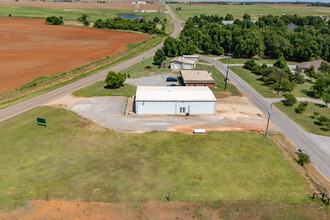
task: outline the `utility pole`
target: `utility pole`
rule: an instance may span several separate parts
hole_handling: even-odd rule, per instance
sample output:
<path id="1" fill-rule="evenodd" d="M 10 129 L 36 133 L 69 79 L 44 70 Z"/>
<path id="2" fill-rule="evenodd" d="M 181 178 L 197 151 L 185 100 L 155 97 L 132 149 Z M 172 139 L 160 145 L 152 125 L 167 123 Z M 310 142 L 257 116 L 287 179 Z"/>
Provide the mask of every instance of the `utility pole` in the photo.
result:
<path id="1" fill-rule="evenodd" d="M 265 136 L 267 136 L 269 124 L 271 115 L 271 112 L 272 104 L 271 104 L 268 110 L 268 119 L 266 128 L 265 132 Z"/>
<path id="2" fill-rule="evenodd" d="M 227 83 L 231 80 L 228 79 L 229 69 L 229 64 L 227 67 L 226 77 L 224 81 L 225 81 L 225 91 L 227 87 Z"/>
<path id="3" fill-rule="evenodd" d="M 230 63 L 230 59 L 231 55 L 230 56 L 231 52 L 231 47 L 232 43 L 230 43 L 229 48 L 228 61 L 228 65 Z"/>
<path id="4" fill-rule="evenodd" d="M 282 75 L 282 71 L 283 71 L 281 68 L 280 77 L 279 84 L 277 92 L 277 94 L 279 94 L 281 83 Z"/>

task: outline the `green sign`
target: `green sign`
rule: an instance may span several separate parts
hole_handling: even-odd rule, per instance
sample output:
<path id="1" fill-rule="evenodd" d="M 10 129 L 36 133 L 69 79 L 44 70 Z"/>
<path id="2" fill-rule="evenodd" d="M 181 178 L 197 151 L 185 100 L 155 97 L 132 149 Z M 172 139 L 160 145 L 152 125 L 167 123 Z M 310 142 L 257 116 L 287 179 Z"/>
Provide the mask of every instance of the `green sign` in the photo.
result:
<path id="1" fill-rule="evenodd" d="M 46 119 L 41 118 L 37 118 L 37 125 L 44 126 L 46 127 Z"/>

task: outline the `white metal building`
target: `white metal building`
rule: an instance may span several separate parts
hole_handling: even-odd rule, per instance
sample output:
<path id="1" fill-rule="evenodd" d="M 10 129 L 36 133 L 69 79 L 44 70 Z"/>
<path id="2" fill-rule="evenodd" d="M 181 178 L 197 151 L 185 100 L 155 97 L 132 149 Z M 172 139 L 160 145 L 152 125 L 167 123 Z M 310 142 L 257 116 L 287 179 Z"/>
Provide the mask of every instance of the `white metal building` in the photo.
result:
<path id="1" fill-rule="evenodd" d="M 146 114 L 159 115 L 163 114 L 170 115 L 185 115 L 190 114 L 194 115 L 203 114 L 215 114 L 216 110 L 216 99 L 211 90 L 207 87 L 192 87 L 178 86 L 174 87 L 158 86 L 138 86 L 137 89 L 135 101 L 135 112 L 138 114 Z"/>
<path id="2" fill-rule="evenodd" d="M 188 59 L 183 57 L 177 57 L 175 58 L 170 61 L 171 65 L 171 69 L 177 69 L 175 70 L 186 69 L 194 69 L 196 67 L 197 61 Z"/>

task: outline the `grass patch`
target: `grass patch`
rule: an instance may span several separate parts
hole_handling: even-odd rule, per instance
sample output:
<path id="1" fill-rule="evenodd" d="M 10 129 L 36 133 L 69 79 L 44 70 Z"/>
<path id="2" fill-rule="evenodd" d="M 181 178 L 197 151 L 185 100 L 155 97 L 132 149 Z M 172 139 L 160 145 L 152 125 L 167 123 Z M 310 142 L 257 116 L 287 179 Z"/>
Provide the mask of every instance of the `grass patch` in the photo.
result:
<path id="1" fill-rule="evenodd" d="M 38 96 L 76 81 L 94 74 L 128 60 L 154 47 L 159 44 L 163 41 L 165 37 L 159 36 L 154 36 L 156 37 L 151 37 L 146 41 L 134 46 L 131 45 L 131 48 L 121 53 L 93 62 L 82 67 L 77 68 L 71 71 L 48 76 L 44 76 L 36 79 L 21 88 L 0 95 L 0 109 L 2 109 L 21 102 Z"/>
<path id="2" fill-rule="evenodd" d="M 88 197 L 90 201 L 103 201 L 107 202 L 152 200 L 161 201 L 165 200 L 164 196 L 171 192 L 171 201 L 236 201 L 240 200 L 259 201 L 270 201 L 290 203 L 305 203 L 310 201 L 309 197 L 312 192 L 309 188 L 307 183 L 284 157 L 281 150 L 271 139 L 257 133 L 237 132 L 215 132 L 205 135 L 190 135 L 174 132 L 152 132 L 140 134 L 124 133 L 117 133 L 98 126 L 70 111 L 57 108 L 43 106 L 36 108 L 0 123 L 0 158 L 2 162 L 0 169 L 0 208 L 16 207 L 31 199 L 45 199 L 47 191 L 50 199 L 81 200 Z M 36 116 L 47 119 L 47 128 L 36 126 Z"/>
<path id="3" fill-rule="evenodd" d="M 124 96 L 128 97 L 133 96 L 136 94 L 136 86 L 134 85 L 129 84 L 125 84 L 121 87 L 116 89 L 110 89 L 105 87 L 106 83 L 104 81 L 101 81 L 94 83 L 82 89 L 73 92 L 73 95 L 81 97 L 85 97 L 102 96 Z"/>
<path id="4" fill-rule="evenodd" d="M 264 97 L 269 98 L 283 98 L 282 92 L 281 92 L 277 95 L 275 90 L 268 84 L 263 81 L 262 80 L 262 76 L 254 74 L 249 70 L 245 69 L 240 66 L 233 66 L 229 68 L 234 72 L 247 83 L 252 87 L 261 95 Z M 303 84 L 297 84 L 297 85 L 290 94 L 291 93 L 295 95 L 297 97 L 309 97 L 311 96 L 310 89 L 311 83 L 307 82 Z"/>
<path id="5" fill-rule="evenodd" d="M 308 132 L 320 135 L 329 136 L 330 136 L 330 131 L 328 131 L 324 130 L 325 126 L 320 126 L 316 124 L 317 122 L 317 118 L 312 114 L 315 112 L 319 112 L 321 116 L 322 115 L 327 117 L 330 118 L 330 109 L 327 107 L 323 105 L 309 102 L 308 106 L 306 107 L 306 111 L 301 114 L 297 114 L 294 109 L 297 108 L 300 102 L 298 102 L 294 105 L 291 107 L 286 106 L 281 102 L 277 102 L 279 103 L 274 103 L 275 106 L 284 113 L 301 127 Z"/>
<path id="6" fill-rule="evenodd" d="M 227 90 L 225 90 L 225 81 L 224 83 L 225 76 L 219 72 L 216 68 L 210 65 L 207 65 L 200 63 L 198 64 L 197 64 L 195 69 L 198 70 L 205 70 L 212 73 L 212 76 L 216 83 L 216 87 L 214 91 L 215 96 L 216 95 L 220 95 L 223 92 L 229 92 L 233 95 L 241 95 L 241 93 L 237 88 L 236 86 L 230 83 L 227 84 Z M 204 59 L 203 61 L 205 61 Z"/>
<path id="7" fill-rule="evenodd" d="M 64 20 L 69 20 L 74 21 L 83 14 L 88 14 L 90 20 L 105 19 L 113 18 L 117 17 L 122 14 L 130 14 L 143 17 L 148 20 L 152 20 L 156 16 L 162 19 L 169 16 L 164 13 L 146 13 L 136 12 L 130 9 L 99 9 L 95 8 L 91 9 L 83 8 L 79 9 L 69 10 L 62 8 L 45 8 L 41 7 L 21 6 L 0 6 L 0 17 L 8 17 L 9 13 L 14 17 L 33 18 L 37 18 L 44 19 L 50 16 L 55 16 L 59 17 L 62 16 Z"/>
<path id="8" fill-rule="evenodd" d="M 227 58 L 222 58 L 217 60 L 220 62 L 226 64 L 243 64 L 249 59 L 239 58 L 231 58 L 229 63 Z M 257 64 L 264 64 L 262 63 L 269 64 L 274 64 L 276 61 L 276 59 L 258 59 L 260 60 L 255 60 Z M 287 63 L 287 65 L 296 65 L 296 62 L 290 61 L 286 61 Z"/>
<path id="9" fill-rule="evenodd" d="M 260 4 L 248 5 L 187 5 L 183 5 L 171 4 L 170 6 L 174 13 L 182 20 L 186 20 L 190 17 L 203 14 L 208 15 L 217 15 L 225 17 L 227 13 L 228 14 L 232 14 L 236 18 L 242 19 L 243 14 L 247 13 L 252 17 L 250 18 L 257 20 L 261 12 L 264 16 L 269 14 L 281 16 L 283 13 L 287 15 L 292 15 L 297 14 L 298 16 L 317 15 L 327 15 L 330 13 L 330 9 L 326 7 L 299 7 L 295 5 L 273 5 L 269 4 L 265 5 Z M 181 12 L 175 9 L 181 6 Z"/>

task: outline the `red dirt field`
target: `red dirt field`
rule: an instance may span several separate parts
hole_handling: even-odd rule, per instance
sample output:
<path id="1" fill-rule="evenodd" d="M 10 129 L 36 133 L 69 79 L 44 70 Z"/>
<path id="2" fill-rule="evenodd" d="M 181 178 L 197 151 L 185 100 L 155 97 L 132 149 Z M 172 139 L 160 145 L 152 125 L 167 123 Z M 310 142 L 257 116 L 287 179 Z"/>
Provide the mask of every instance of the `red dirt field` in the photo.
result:
<path id="1" fill-rule="evenodd" d="M 328 218 L 329 213 L 324 207 L 317 203 L 304 204 L 300 205 L 291 205 L 272 202 L 245 201 L 229 202 L 206 202 L 202 203 L 182 202 L 161 202 L 151 201 L 139 203 L 126 203 L 122 202 L 114 203 L 92 202 L 56 201 L 46 201 L 37 200 L 28 202 L 26 206 L 7 212 L 2 211 L 0 214 L 0 220 L 40 220 L 49 219 L 76 220 L 121 219 L 133 220 L 138 219 L 218 219 L 284 219 L 282 218 L 290 219 L 290 215 L 294 219 L 312 219 L 319 220 Z"/>
<path id="2" fill-rule="evenodd" d="M 71 70 L 91 62 L 126 50 L 129 43 L 137 43 L 147 40 L 146 36 L 138 34 L 121 32 L 109 30 L 103 30 L 80 27 L 66 26 L 46 25 L 45 20 L 41 19 L 9 18 L 0 18 L 0 69 L 0 94 L 10 90 L 21 87 L 37 77 L 59 73 Z"/>
<path id="3" fill-rule="evenodd" d="M 27 6 L 36 7 L 57 8 L 94 8 L 115 9 L 129 9 L 136 10 L 136 6 L 132 4 L 130 3 L 132 2 L 122 1 L 118 0 L 119 1 L 113 1 L 105 3 L 90 2 L 86 3 L 76 2 L 42 2 L 38 1 L 34 2 L 30 1 L 17 1 L 19 2 L 11 1 L 0 1 L 0 6 L 2 5 L 13 6 Z M 139 5 L 139 9 L 142 10 L 163 10 L 163 6 L 160 4 L 155 3 L 157 4 L 151 4 Z"/>

